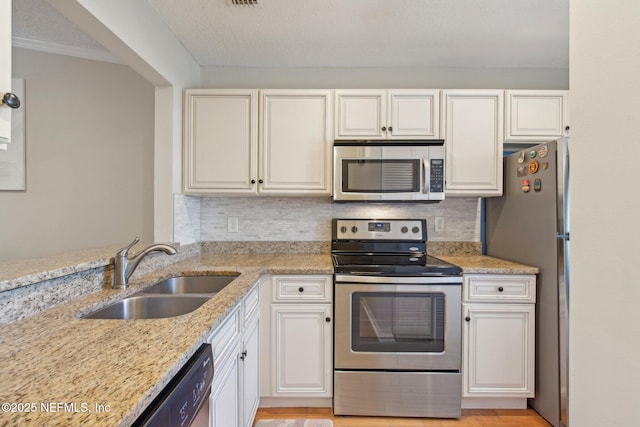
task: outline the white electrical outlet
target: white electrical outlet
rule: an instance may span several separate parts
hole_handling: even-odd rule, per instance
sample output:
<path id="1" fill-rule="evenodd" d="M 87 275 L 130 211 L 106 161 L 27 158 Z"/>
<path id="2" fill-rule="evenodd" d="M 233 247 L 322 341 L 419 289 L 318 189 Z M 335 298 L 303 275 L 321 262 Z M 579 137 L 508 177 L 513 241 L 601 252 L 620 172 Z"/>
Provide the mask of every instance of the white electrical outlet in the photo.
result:
<path id="1" fill-rule="evenodd" d="M 445 227 L 445 221 L 444 217 L 435 217 L 435 232 L 443 232 Z"/>
<path id="2" fill-rule="evenodd" d="M 239 228 L 238 218 L 236 217 L 228 217 L 227 222 L 227 231 L 230 232 L 238 232 Z"/>

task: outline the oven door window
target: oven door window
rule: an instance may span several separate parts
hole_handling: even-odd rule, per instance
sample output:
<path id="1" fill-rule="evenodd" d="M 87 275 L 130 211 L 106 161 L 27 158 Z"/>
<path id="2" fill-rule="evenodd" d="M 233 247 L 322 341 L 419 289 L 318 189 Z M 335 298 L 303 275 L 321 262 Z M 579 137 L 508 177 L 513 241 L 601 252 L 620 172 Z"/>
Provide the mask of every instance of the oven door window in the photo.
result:
<path id="1" fill-rule="evenodd" d="M 445 308 L 445 298 L 443 293 L 407 293 L 385 292 L 353 292 L 352 297 L 352 330 L 351 345 L 353 351 L 368 352 L 444 352 Z"/>
<path id="2" fill-rule="evenodd" d="M 342 159 L 342 192 L 347 193 L 414 193 L 420 191 L 420 159 Z"/>

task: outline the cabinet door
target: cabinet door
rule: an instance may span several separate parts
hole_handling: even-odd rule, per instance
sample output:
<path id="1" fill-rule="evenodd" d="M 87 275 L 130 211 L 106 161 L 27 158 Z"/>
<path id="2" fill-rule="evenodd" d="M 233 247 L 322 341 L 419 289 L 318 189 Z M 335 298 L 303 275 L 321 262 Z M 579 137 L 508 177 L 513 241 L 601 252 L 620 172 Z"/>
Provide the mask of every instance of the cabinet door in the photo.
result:
<path id="1" fill-rule="evenodd" d="M 215 368 L 214 379 L 210 401 L 210 427 L 232 427 L 241 426 L 239 418 L 240 412 L 239 369 L 239 346 L 236 346 L 232 354 L 221 366 Z"/>
<path id="2" fill-rule="evenodd" d="M 360 139 L 364 138 L 377 139 L 386 137 L 386 130 L 387 124 L 386 119 L 387 109 L 386 90 L 338 90 L 336 93 L 336 116 L 335 139 Z"/>
<path id="3" fill-rule="evenodd" d="M 242 426 L 247 427 L 251 427 L 258 407 L 259 399 L 259 362 L 260 358 L 259 351 L 259 322 L 256 322 L 245 331 L 244 348 L 240 358 L 242 367 Z"/>
<path id="4" fill-rule="evenodd" d="M 333 374 L 332 359 L 332 337 L 331 306 L 327 304 L 273 304 L 272 309 L 272 365 L 275 370 L 272 374 L 273 381 L 273 396 L 319 397 L 330 397 L 332 393 L 332 378 Z"/>
<path id="5" fill-rule="evenodd" d="M 443 92 L 443 127 L 445 134 L 446 162 L 446 196 L 498 196 L 502 194 L 503 97 L 503 92 L 495 90 L 452 90 Z"/>
<path id="6" fill-rule="evenodd" d="M 282 91 L 261 91 L 261 118 L 260 163 L 259 180 L 261 193 L 270 194 L 330 195 L 331 190 L 331 155 L 333 120 L 331 91 L 327 90 L 298 91 L 294 90 Z"/>
<path id="7" fill-rule="evenodd" d="M 516 141 L 520 140 L 529 141 L 545 141 L 563 136 L 567 133 L 569 124 L 568 115 L 568 91 L 552 91 L 525 90 L 521 91 L 506 91 L 506 139 Z"/>
<path id="8" fill-rule="evenodd" d="M 533 304 L 463 304 L 463 317 L 465 321 L 463 329 L 463 397 L 534 397 L 534 334 L 535 312 Z"/>
<path id="9" fill-rule="evenodd" d="M 440 137 L 439 128 L 439 111 L 440 107 L 439 94 L 439 90 L 394 90 L 389 92 L 389 115 L 390 119 L 388 135 L 392 137 L 401 137 L 405 139 L 436 139 Z"/>
<path id="10" fill-rule="evenodd" d="M 184 191 L 195 193 L 226 193 L 255 194 L 258 186 L 253 183 L 257 178 L 257 90 L 231 91 L 196 89 L 185 91 L 184 108 L 185 112 L 184 129 Z"/>

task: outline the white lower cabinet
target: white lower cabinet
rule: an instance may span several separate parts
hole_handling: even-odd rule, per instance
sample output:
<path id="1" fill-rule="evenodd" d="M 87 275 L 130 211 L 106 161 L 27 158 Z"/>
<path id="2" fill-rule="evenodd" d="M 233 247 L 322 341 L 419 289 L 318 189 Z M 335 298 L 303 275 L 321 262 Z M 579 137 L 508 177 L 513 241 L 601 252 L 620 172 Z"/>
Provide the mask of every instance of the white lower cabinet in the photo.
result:
<path id="1" fill-rule="evenodd" d="M 209 339 L 214 353 L 214 376 L 210 400 L 210 427 L 251 427 L 256 413 L 259 401 L 259 313 L 259 284 L 253 287 L 236 307 L 232 311 L 228 317 L 213 333 Z"/>
<path id="2" fill-rule="evenodd" d="M 261 368 L 261 406 L 321 406 L 331 407 L 333 390 L 333 344 L 332 276 L 327 275 L 298 275 L 294 276 L 274 276 L 269 280 L 263 280 L 262 298 L 271 300 L 269 304 L 263 304 L 262 319 L 262 351 L 269 356 L 264 358 Z M 270 317 L 269 324 L 265 320 L 266 315 Z"/>
<path id="3" fill-rule="evenodd" d="M 240 358 L 241 389 L 242 397 L 241 401 L 242 427 L 251 427 L 259 404 L 259 322 L 257 321 L 246 330 L 243 348 Z"/>
<path id="4" fill-rule="evenodd" d="M 273 357 L 272 364 L 274 382 L 273 387 L 274 396 L 301 395 L 308 396 L 331 396 L 332 373 L 331 358 L 332 314 L 330 304 L 273 304 L 272 309 L 272 330 L 274 347 L 272 353 Z"/>
<path id="5" fill-rule="evenodd" d="M 239 358 L 235 357 L 229 357 L 222 366 L 214 366 L 214 378 L 210 400 L 210 427 L 223 426 L 241 426 L 239 419 L 240 412 L 239 375 Z M 233 347 L 232 351 L 234 355 L 239 353 L 239 343 Z"/>
<path id="6" fill-rule="evenodd" d="M 535 275 L 498 275 L 478 274 L 464 276 L 463 303 L 463 407 L 506 408 L 517 408 L 526 407 L 526 399 L 534 396 L 535 318 Z"/>

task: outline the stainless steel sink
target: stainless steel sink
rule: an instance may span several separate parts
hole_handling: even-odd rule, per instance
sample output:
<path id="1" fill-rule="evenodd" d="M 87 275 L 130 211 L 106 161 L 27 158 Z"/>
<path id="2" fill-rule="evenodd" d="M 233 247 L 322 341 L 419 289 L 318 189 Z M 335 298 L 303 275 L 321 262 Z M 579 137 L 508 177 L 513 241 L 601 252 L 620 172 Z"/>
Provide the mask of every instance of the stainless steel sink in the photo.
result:
<path id="1" fill-rule="evenodd" d="M 170 278 L 162 281 L 142 291 L 148 294 L 170 294 L 174 295 L 193 294 L 214 294 L 220 291 L 237 277 L 238 273 L 234 275 L 215 275 L 193 276 L 182 276 Z"/>
<path id="2" fill-rule="evenodd" d="M 186 295 L 151 295 L 153 294 L 142 295 L 138 294 L 119 301 L 99 310 L 93 312 L 82 317 L 89 319 L 148 319 L 165 318 L 177 316 L 191 312 L 195 310 L 207 301 L 210 297 L 206 296 Z"/>

